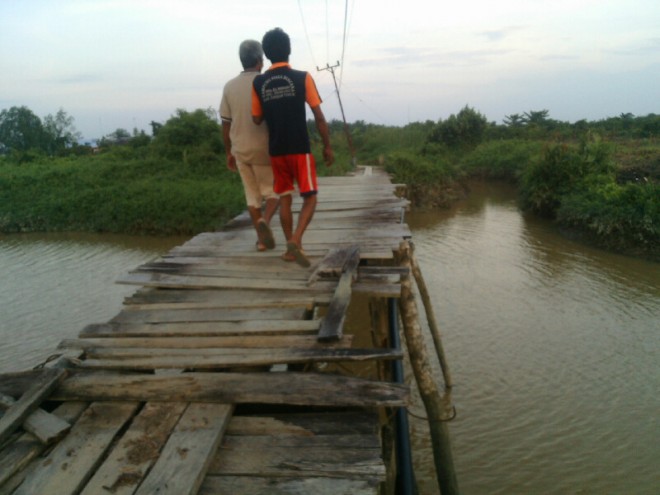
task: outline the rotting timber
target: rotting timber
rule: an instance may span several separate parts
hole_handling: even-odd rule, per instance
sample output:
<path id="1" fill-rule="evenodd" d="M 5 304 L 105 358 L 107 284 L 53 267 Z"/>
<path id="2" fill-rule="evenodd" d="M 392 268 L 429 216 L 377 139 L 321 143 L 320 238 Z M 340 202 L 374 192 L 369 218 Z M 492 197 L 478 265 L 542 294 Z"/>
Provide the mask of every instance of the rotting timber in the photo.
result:
<path id="1" fill-rule="evenodd" d="M 254 246 L 255 235 L 245 212 L 220 231 L 200 234 L 160 258 L 135 269 L 118 282 L 140 286 L 109 322 L 87 325 L 76 338 L 63 340 L 50 361 L 32 370 L 0 376 L 0 494 L 253 494 L 372 494 L 415 493 L 414 474 L 411 470 L 406 414 L 411 392 L 401 378 L 403 352 L 397 344 L 401 323 L 409 360 L 428 416 L 439 486 L 444 495 L 458 493 L 446 424 L 447 405 L 436 384 L 423 343 L 412 282 L 421 280 L 404 215 L 409 202 L 396 196 L 396 187 L 380 169 L 359 166 L 351 176 L 321 178 L 317 210 L 305 237 L 305 248 L 313 263 L 309 270 L 278 258 L 285 243 L 279 228 L 273 228 L 279 249 L 258 254 Z M 352 301 L 368 299 L 369 328 L 344 333 L 347 311 Z M 444 354 L 439 354 L 446 387 L 451 385 Z"/>

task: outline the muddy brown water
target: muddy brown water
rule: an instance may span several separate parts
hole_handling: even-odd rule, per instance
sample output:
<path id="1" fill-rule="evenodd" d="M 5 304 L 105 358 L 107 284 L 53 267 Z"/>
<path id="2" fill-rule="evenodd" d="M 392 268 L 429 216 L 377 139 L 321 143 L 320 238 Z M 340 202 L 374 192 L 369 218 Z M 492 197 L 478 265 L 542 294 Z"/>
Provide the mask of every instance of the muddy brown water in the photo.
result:
<path id="1" fill-rule="evenodd" d="M 470 198 L 448 211 L 407 214 L 419 262 L 432 298 L 453 380 L 452 399 L 458 415 L 449 425 L 460 489 L 463 494 L 655 494 L 660 492 L 660 264 L 594 249 L 562 237 L 550 223 L 523 216 L 516 207 L 515 191 L 505 185 L 474 185 Z M 152 238 L 99 235 L 57 234 L 53 235 L 0 235 L 0 372 L 27 370 L 48 357 L 63 338 L 74 338 L 85 325 L 107 321 L 119 312 L 123 298 L 136 288 L 113 283 L 120 275 L 186 241 L 182 238 Z M 410 416 L 416 476 L 422 495 L 437 494 L 427 430 L 422 403 L 417 401 Z"/>

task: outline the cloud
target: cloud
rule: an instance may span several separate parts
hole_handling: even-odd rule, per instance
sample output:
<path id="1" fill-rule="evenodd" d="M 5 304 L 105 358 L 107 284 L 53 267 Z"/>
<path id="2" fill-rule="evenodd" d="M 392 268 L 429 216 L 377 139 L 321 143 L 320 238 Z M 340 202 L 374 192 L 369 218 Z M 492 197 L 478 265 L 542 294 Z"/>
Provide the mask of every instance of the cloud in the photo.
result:
<path id="1" fill-rule="evenodd" d="M 54 82 L 64 85 L 68 85 L 89 84 L 101 82 L 105 80 L 105 77 L 100 74 L 88 73 L 82 73 L 78 74 L 74 74 L 60 78 Z"/>
<path id="2" fill-rule="evenodd" d="M 384 55 L 371 58 L 360 59 L 353 63 L 358 67 L 392 67 L 403 68 L 415 66 L 421 66 L 438 68 L 460 66 L 474 66 L 489 63 L 494 59 L 508 54 L 514 51 L 509 49 L 472 49 L 447 51 L 434 47 L 417 48 L 397 47 L 388 47 L 380 50 Z"/>
<path id="3" fill-rule="evenodd" d="M 495 42 L 501 41 L 515 33 L 524 29 L 526 29 L 522 26 L 512 26 L 504 28 L 497 30 L 487 30 L 476 33 L 480 37 L 486 38 L 488 41 Z"/>
<path id="4" fill-rule="evenodd" d="M 660 37 L 656 37 L 640 41 L 634 45 L 630 45 L 626 47 L 622 47 L 614 49 L 607 49 L 603 52 L 616 55 L 631 56 L 642 56 L 651 55 L 657 58 L 660 53 Z"/>

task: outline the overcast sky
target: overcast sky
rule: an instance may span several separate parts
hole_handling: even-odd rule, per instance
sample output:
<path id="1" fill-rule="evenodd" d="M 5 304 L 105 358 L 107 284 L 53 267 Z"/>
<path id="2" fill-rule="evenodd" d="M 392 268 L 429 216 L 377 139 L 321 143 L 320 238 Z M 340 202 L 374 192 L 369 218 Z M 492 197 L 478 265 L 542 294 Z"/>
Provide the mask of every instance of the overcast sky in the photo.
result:
<path id="1" fill-rule="evenodd" d="M 411 122 L 444 119 L 468 105 L 499 124 L 506 115 L 547 108 L 552 118 L 564 121 L 597 120 L 629 112 L 639 116 L 660 112 L 660 0 L 466 0 L 450 2 L 439 0 L 0 0 L 0 109 L 25 105 L 42 118 L 62 108 L 75 119 L 76 128 L 88 139 L 98 138 L 119 128 L 151 130 L 150 121 L 165 122 L 177 109 L 218 108 L 224 83 L 241 71 L 237 46 L 245 38 L 261 39 L 266 30 L 281 26 L 292 38 L 291 65 L 312 72 L 324 101 L 323 108 L 328 119 L 342 119 L 331 71 L 316 69 L 343 62 L 335 72 L 347 120 L 401 126 Z"/>

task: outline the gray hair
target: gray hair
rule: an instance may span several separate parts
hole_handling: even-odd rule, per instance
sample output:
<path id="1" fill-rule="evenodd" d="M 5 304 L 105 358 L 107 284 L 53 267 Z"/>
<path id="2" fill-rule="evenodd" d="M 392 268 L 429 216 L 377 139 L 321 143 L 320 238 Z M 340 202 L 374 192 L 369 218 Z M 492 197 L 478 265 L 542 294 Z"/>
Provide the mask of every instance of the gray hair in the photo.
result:
<path id="1" fill-rule="evenodd" d="M 255 40 L 244 40 L 239 47 L 239 55 L 243 68 L 246 69 L 254 68 L 263 58 L 263 50 L 261 44 Z"/>

